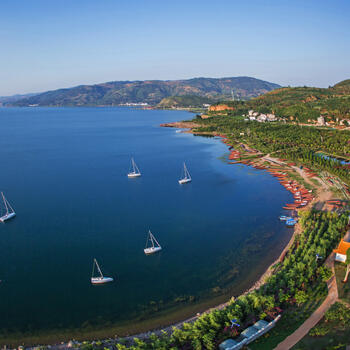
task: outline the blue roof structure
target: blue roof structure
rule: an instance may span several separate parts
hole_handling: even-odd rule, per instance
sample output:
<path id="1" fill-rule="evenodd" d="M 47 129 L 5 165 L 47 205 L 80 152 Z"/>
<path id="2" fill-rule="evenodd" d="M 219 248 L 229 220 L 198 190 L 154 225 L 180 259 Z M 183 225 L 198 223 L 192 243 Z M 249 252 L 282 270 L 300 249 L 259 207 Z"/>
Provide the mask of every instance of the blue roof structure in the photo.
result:
<path id="1" fill-rule="evenodd" d="M 260 330 L 261 329 L 265 328 L 269 323 L 267 321 L 263 320 L 261 320 L 257 321 L 254 325 L 254 327 Z"/>
<path id="2" fill-rule="evenodd" d="M 240 334 L 246 337 L 247 338 L 249 338 L 257 333 L 259 329 L 258 329 L 253 326 L 251 326 L 247 328 Z"/>
<path id="3" fill-rule="evenodd" d="M 238 344 L 235 340 L 231 339 L 228 339 L 226 340 L 219 345 L 219 349 L 222 350 L 226 350 L 227 348 L 227 350 Z"/>

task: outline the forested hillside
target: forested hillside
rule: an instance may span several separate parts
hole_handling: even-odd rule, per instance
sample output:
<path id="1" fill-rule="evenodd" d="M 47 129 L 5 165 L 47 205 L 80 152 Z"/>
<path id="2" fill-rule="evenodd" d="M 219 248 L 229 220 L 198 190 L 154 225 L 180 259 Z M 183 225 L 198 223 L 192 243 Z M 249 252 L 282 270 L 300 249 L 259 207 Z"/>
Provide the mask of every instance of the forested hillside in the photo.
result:
<path id="1" fill-rule="evenodd" d="M 189 95 L 210 98 L 216 98 L 225 99 L 232 95 L 244 99 L 255 97 L 272 90 L 280 87 L 279 85 L 250 77 L 230 77 L 228 78 L 197 78 L 185 80 L 162 81 L 158 80 L 140 81 L 116 81 L 93 85 L 83 85 L 71 88 L 45 92 L 16 102 L 9 102 L 8 105 L 19 106 L 28 106 L 32 105 L 43 106 L 105 106 L 116 105 L 126 103 L 138 103 L 143 102 L 152 105 L 156 105 L 164 98 L 172 96 L 182 96 Z"/>
<path id="2" fill-rule="evenodd" d="M 279 117 L 302 123 L 314 123 L 321 115 L 325 117 L 325 121 L 331 124 L 344 124 L 344 120 L 350 120 L 350 78 L 328 88 L 300 87 L 291 88 L 291 87 L 277 89 L 260 96 L 247 101 L 231 101 L 224 103 L 236 107 L 236 113 L 245 114 L 251 109 L 261 113 L 273 113 Z"/>

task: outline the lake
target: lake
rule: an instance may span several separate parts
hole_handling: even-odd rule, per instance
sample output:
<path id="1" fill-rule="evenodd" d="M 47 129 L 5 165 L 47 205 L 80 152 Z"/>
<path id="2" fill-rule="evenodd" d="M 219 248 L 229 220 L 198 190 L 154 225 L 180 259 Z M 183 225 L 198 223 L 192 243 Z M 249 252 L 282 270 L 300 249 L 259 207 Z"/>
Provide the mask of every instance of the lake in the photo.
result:
<path id="1" fill-rule="evenodd" d="M 20 334 L 40 334 L 45 332 L 81 328 L 90 332 L 95 328 L 146 321 L 171 308 L 178 310 L 191 306 L 194 311 L 201 311 L 201 302 L 215 303 L 218 299 L 236 295 L 249 286 L 279 254 L 292 234 L 278 219 L 284 204 L 293 197 L 268 173 L 242 165 L 229 165 L 227 161 L 228 149 L 219 139 L 202 137 L 176 132 L 171 128 L 160 128 L 160 123 L 191 119 L 193 115 L 180 111 L 141 110 L 125 108 L 0 108 L 1 135 L 0 140 L 0 187 L 17 213 L 16 217 L 0 226 L 0 340 Z M 103 286 L 92 286 L 90 282 L 93 258 L 97 259 L 105 275 L 114 277 L 116 282 Z M 158 255 L 147 256 L 143 253 L 149 228 L 164 248 Z M 126 177 L 133 156 L 142 173 L 142 177 L 133 179 Z M 184 160 L 194 181 L 185 185 L 178 185 Z"/>

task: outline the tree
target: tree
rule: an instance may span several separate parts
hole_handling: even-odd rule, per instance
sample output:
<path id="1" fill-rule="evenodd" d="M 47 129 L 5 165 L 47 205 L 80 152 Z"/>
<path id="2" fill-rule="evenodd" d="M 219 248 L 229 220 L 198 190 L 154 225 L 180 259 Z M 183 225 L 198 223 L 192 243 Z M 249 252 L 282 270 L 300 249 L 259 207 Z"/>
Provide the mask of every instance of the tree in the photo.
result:
<path id="1" fill-rule="evenodd" d="M 348 249 L 346 253 L 346 261 L 347 267 L 345 276 L 343 282 L 346 283 L 348 279 L 348 277 L 350 270 L 350 249 Z"/>
<path id="2" fill-rule="evenodd" d="M 308 300 L 308 296 L 307 295 L 304 291 L 300 290 L 301 291 L 297 291 L 295 295 L 295 299 L 298 306 L 299 306 L 304 303 Z"/>

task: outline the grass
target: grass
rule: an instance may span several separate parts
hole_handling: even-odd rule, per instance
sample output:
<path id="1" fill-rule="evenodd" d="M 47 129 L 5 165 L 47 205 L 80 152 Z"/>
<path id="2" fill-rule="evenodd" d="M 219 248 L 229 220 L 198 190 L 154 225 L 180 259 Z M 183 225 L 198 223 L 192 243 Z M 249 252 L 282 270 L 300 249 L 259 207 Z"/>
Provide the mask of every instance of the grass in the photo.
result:
<path id="1" fill-rule="evenodd" d="M 294 350 L 323 349 L 331 350 L 334 349 L 343 349 L 345 350 L 347 345 L 350 345 L 350 326 L 349 321 L 350 311 L 348 306 L 342 303 L 336 303 L 327 313 L 325 317 L 312 329 L 308 335 L 304 337 L 301 341 L 292 348 Z M 333 313 L 333 317 L 327 317 L 327 315 Z M 346 312 L 347 317 L 343 317 Z"/>
<path id="2" fill-rule="evenodd" d="M 347 345 L 350 345 L 350 323 L 347 319 L 345 322 L 339 311 L 339 319 L 331 319 L 331 320 L 324 318 L 311 330 L 309 334 L 302 339 L 299 343 L 292 348 L 293 350 L 322 349 L 332 350 L 335 349 L 343 349 L 345 350 Z M 335 265 L 335 272 L 338 289 L 339 299 L 346 304 L 338 303 L 331 308 L 339 307 L 345 310 L 348 309 L 349 319 L 350 317 L 350 312 L 349 308 L 350 300 L 350 280 L 346 283 L 342 283 L 346 270 L 346 265 L 342 263 L 336 262 Z"/>
<path id="3" fill-rule="evenodd" d="M 303 350 L 316 349 L 321 350 L 325 349 L 330 350 L 337 349 L 342 350 L 346 350 L 346 345 L 350 345 L 350 328 L 343 331 L 337 329 L 334 324 L 335 329 L 326 335 L 319 337 L 312 337 L 308 335 L 302 339 L 299 343 L 292 348 L 294 350 Z"/>
<path id="4" fill-rule="evenodd" d="M 254 350 L 270 350 L 274 348 L 282 341 L 291 334 L 316 310 L 326 297 L 327 293 L 327 288 L 325 282 L 315 287 L 309 301 L 299 307 L 293 306 L 284 311 L 281 319 L 273 329 L 249 345 L 249 349 Z"/>
<path id="5" fill-rule="evenodd" d="M 335 265 L 335 272 L 337 283 L 339 299 L 344 301 L 350 304 L 350 280 L 349 278 L 347 283 L 343 283 L 342 281 L 345 275 L 346 269 L 346 265 L 342 263 L 336 262 Z"/>

